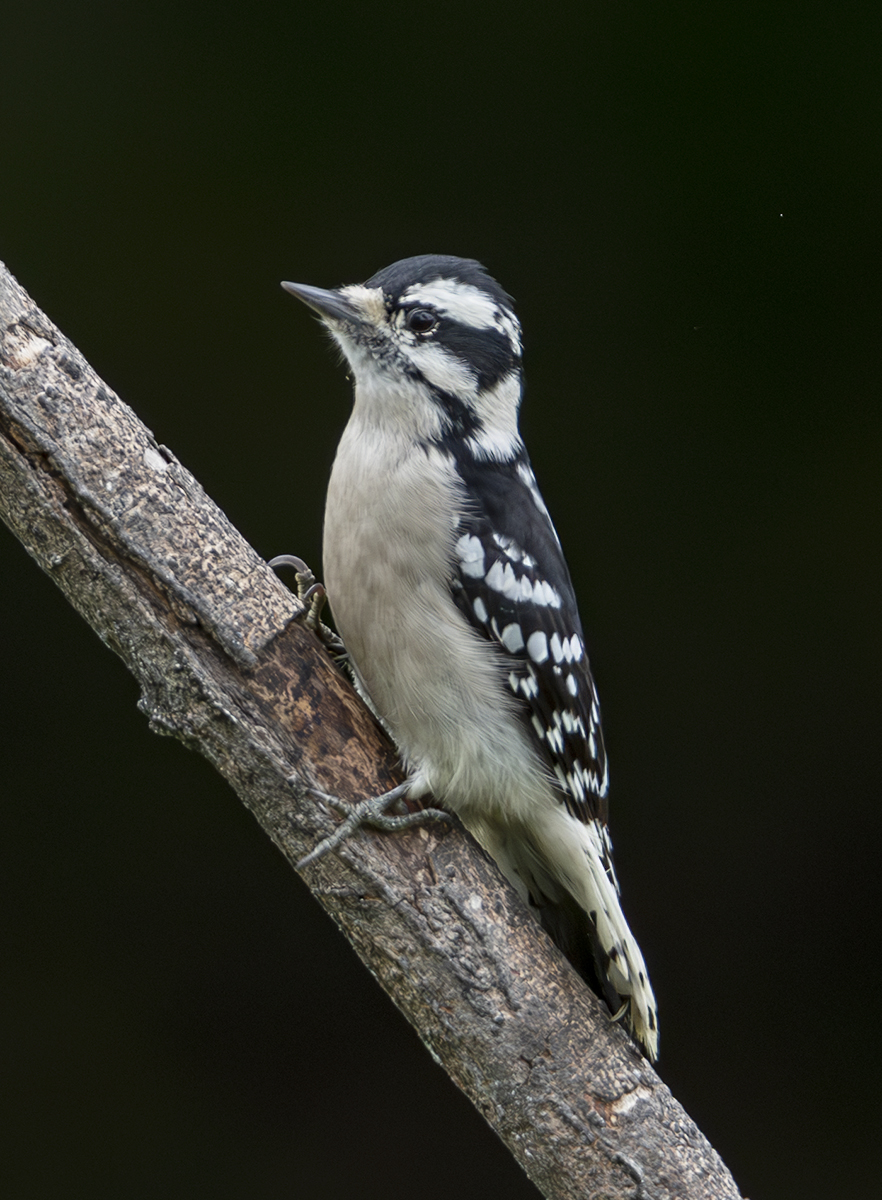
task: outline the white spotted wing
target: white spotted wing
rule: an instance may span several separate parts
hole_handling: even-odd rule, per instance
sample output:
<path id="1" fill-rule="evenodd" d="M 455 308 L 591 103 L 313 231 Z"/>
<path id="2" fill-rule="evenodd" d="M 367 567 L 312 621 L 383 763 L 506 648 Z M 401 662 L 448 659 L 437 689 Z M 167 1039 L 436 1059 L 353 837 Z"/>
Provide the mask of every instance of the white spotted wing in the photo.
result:
<path id="1" fill-rule="evenodd" d="M 607 820 L 608 771 L 597 694 L 588 661 L 575 596 L 560 545 L 525 456 L 513 474 L 511 463 L 457 462 L 457 467 L 471 486 L 468 494 L 481 497 L 479 509 L 473 501 L 457 529 L 454 557 L 453 598 L 470 623 L 504 652 L 508 686 L 523 706 L 524 717 L 538 750 L 559 784 L 569 810 L 582 820 Z"/>

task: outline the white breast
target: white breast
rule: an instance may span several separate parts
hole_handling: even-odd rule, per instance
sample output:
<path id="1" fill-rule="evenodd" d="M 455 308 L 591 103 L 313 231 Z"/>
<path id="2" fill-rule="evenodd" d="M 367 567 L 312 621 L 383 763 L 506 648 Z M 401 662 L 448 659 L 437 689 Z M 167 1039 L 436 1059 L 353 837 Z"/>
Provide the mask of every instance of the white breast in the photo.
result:
<path id="1" fill-rule="evenodd" d="M 445 455 L 438 449 L 423 450 L 361 421 L 356 410 L 341 439 L 329 486 L 324 529 L 324 576 L 334 617 L 366 693 L 389 728 L 414 779 L 414 795 L 429 791 L 467 819 L 471 806 L 480 806 L 484 819 L 495 809 L 503 820 L 517 818 L 542 791 L 546 774 L 519 723 L 511 720 L 513 701 L 505 682 L 500 652 L 470 627 L 451 599 L 453 549 L 462 496 Z"/>

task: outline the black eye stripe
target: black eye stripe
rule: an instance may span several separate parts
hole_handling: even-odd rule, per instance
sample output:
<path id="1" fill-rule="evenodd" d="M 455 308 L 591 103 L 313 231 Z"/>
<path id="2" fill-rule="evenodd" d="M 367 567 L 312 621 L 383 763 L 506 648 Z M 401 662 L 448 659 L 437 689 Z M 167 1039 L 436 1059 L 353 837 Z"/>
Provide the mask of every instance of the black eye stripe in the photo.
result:
<path id="1" fill-rule="evenodd" d="M 479 391 L 493 385 L 502 377 L 518 367 L 518 361 L 514 355 L 509 340 L 504 334 L 492 329 L 467 326 L 447 318 L 440 318 L 433 339 L 477 372 Z"/>
<path id="2" fill-rule="evenodd" d="M 454 355 L 476 375 L 479 392 L 492 387 L 503 377 L 520 368 L 520 358 L 507 335 L 494 327 L 471 325 L 457 320 L 425 304 L 401 305 L 398 310 L 404 327 L 421 337 L 431 334 L 432 343 Z M 395 309 L 390 309 L 391 316 Z"/>

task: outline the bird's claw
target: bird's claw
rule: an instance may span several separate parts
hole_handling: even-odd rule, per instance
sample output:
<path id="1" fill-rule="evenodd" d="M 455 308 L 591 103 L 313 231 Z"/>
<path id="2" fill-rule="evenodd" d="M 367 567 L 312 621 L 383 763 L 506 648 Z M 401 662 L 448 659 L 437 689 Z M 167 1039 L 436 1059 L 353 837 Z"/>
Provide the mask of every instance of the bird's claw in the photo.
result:
<path id="1" fill-rule="evenodd" d="M 338 847 L 363 825 L 388 832 L 401 830 L 423 824 L 431 820 L 450 820 L 450 815 L 442 810 L 431 808 L 391 815 L 386 810 L 399 803 L 409 790 L 410 783 L 406 782 L 385 793 L 353 804 L 314 789 L 309 789 L 332 808 L 344 815 L 344 819 L 334 832 L 323 839 L 303 858 L 295 865 L 300 870 Z"/>
<path id="2" fill-rule="evenodd" d="M 305 610 L 295 618 L 317 635 L 320 639 L 335 656 L 345 654 L 345 648 L 339 636 L 319 619 L 326 600 L 326 591 L 323 584 L 316 581 L 314 574 L 305 562 L 296 555 L 284 554 L 275 557 L 267 564 L 274 569 L 280 566 L 289 566 L 294 567 L 298 598 Z"/>

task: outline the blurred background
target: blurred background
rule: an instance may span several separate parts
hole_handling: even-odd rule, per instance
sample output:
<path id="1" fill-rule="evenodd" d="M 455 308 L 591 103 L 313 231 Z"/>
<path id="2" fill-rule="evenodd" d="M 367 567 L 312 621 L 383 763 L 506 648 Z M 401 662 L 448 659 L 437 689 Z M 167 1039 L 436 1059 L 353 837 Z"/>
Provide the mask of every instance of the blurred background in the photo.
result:
<path id="1" fill-rule="evenodd" d="M 770 5 L 354 5 L 54 4 L 49 1 L 4 15 L 0 257 L 101 374 L 196 475 L 263 556 L 294 551 L 318 567 L 324 483 L 349 405 L 349 386 L 316 322 L 278 287 L 282 278 L 326 286 L 361 280 L 398 257 L 433 251 L 478 257 L 516 298 L 527 338 L 525 438 L 571 563 L 601 695 L 612 768 L 612 829 L 627 911 L 651 969 L 661 1009 L 661 1073 L 753 1198 L 871 1195 L 878 1185 L 880 1043 L 872 1007 L 880 986 L 880 505 L 878 13 L 847 14 L 826 4 Z M 148 732 L 132 679 L 2 529 L 3 981 L 3 1159 L 9 1197 L 341 1197 L 538 1195 L 492 1133 L 443 1075 L 237 799 L 198 757 Z"/>

